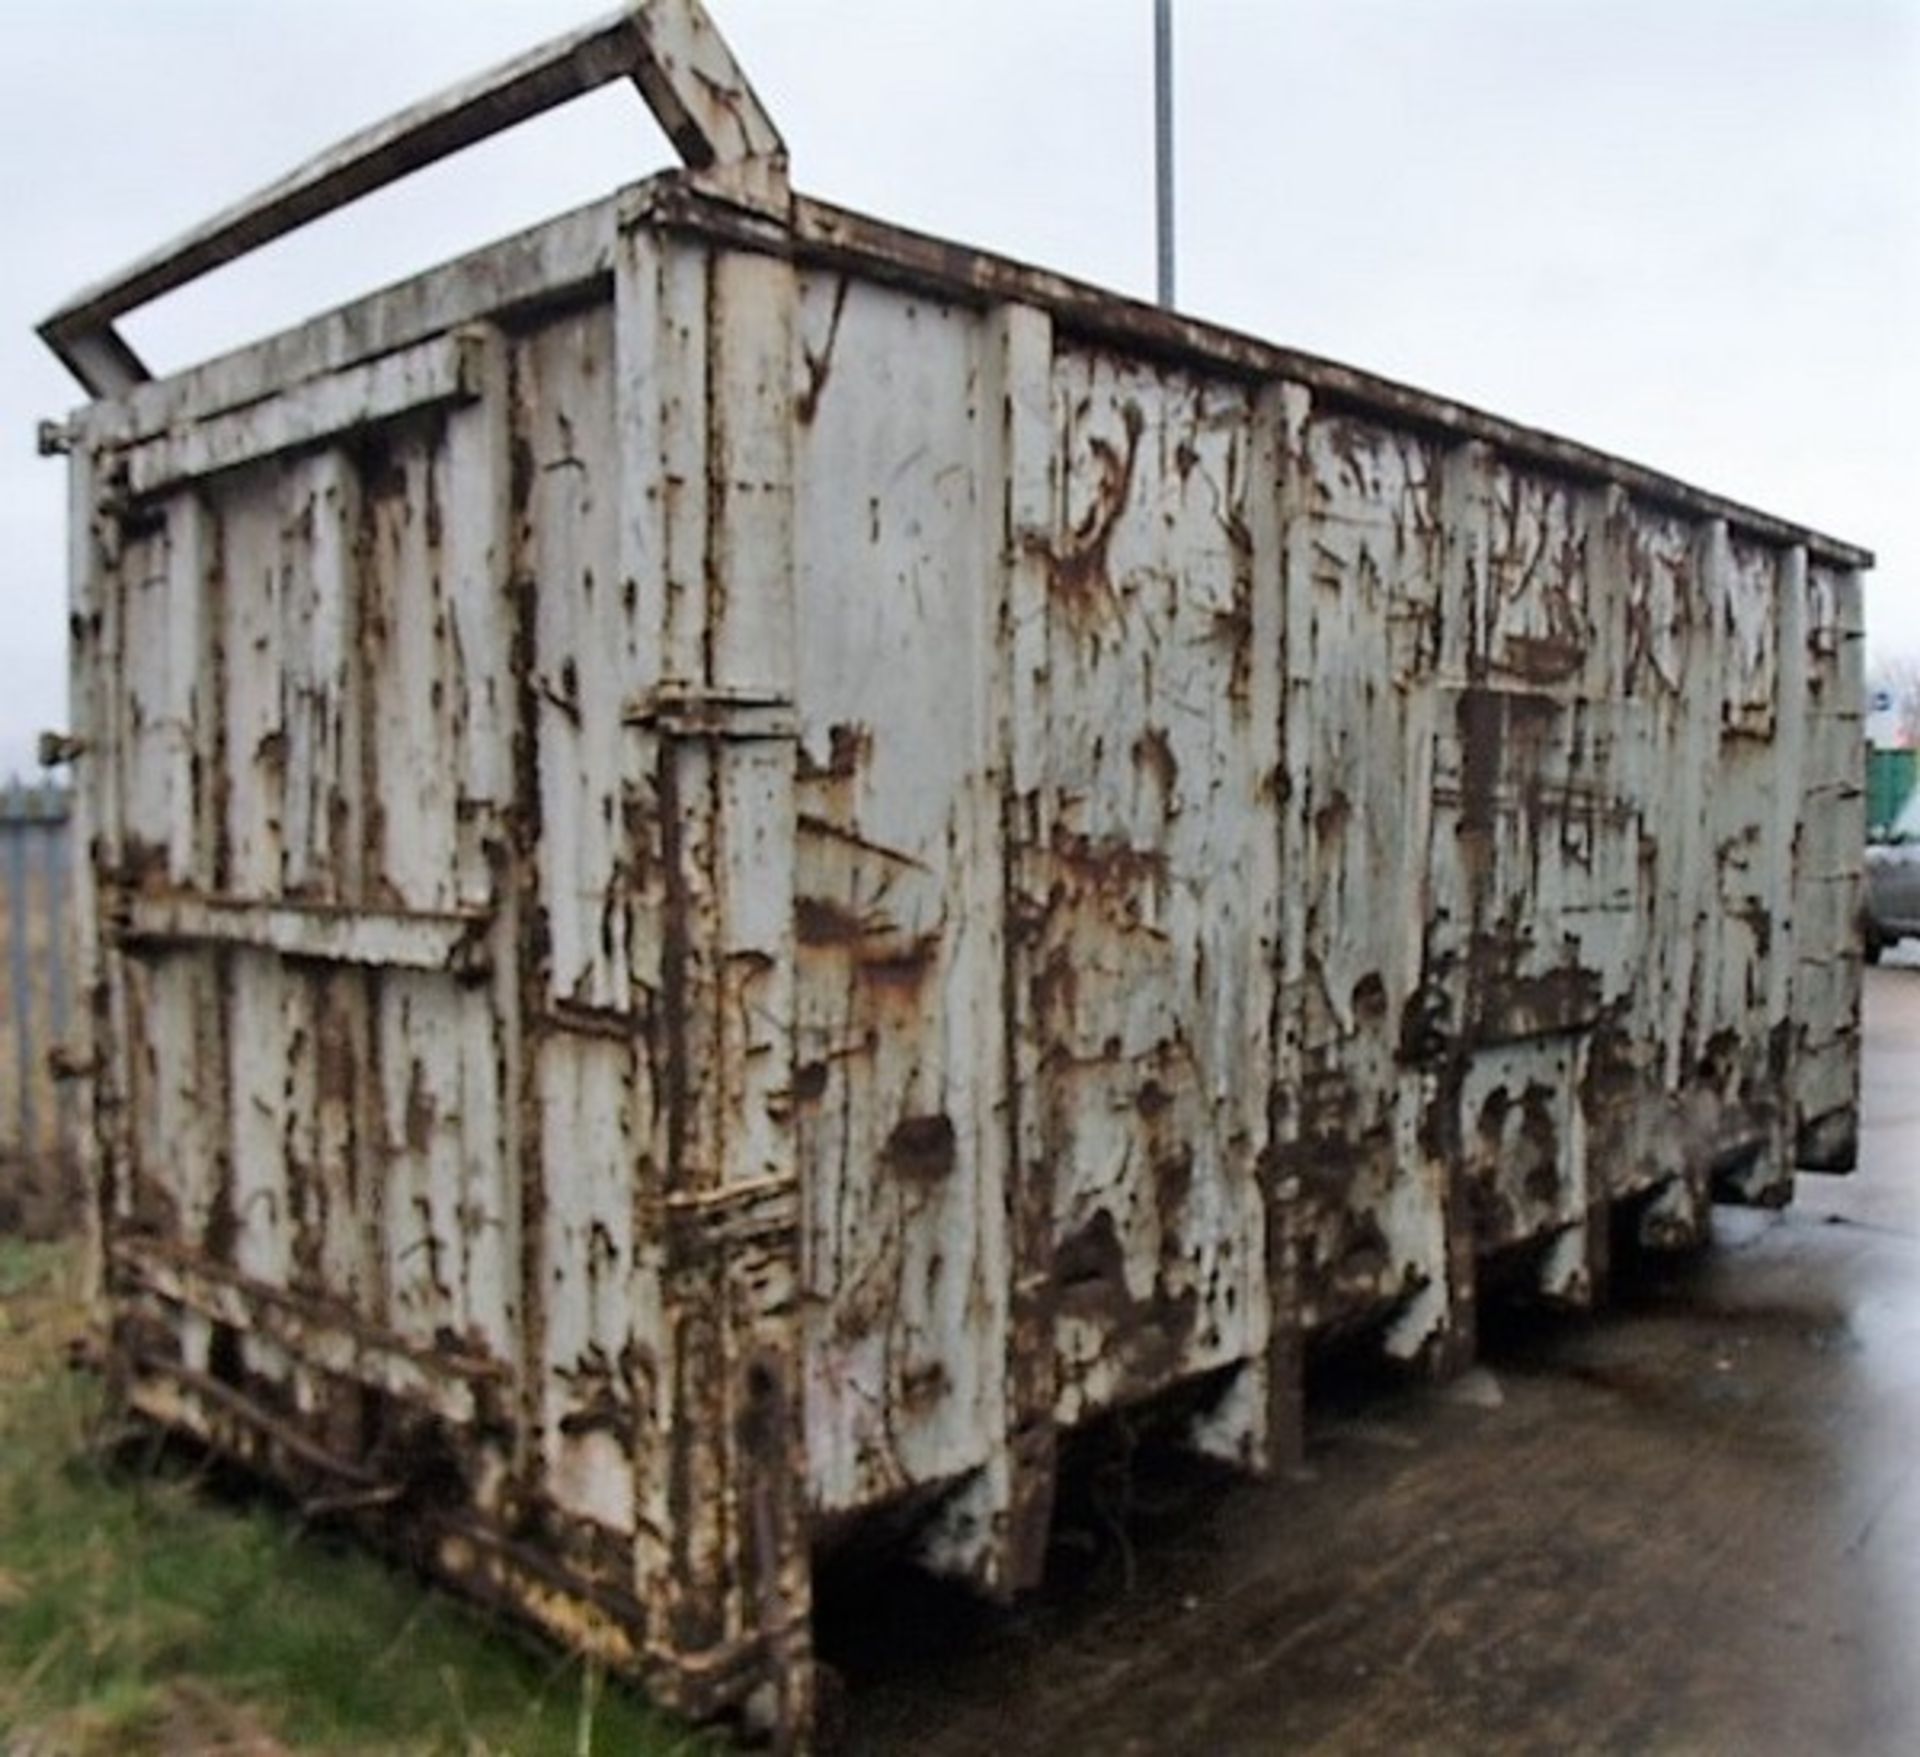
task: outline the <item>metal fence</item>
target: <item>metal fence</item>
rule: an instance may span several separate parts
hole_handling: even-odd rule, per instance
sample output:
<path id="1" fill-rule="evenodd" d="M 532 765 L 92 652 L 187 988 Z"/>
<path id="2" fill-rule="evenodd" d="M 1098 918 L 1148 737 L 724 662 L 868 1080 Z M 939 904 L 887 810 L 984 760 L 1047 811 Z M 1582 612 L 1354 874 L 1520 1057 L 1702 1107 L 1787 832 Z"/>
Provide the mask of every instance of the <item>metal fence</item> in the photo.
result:
<path id="1" fill-rule="evenodd" d="M 0 783 L 0 991 L 6 1002 L 0 1009 L 0 1230 L 43 1232 L 57 1229 L 73 1211 L 77 1195 L 73 1105 L 69 1090 L 52 1079 L 48 1052 L 66 1038 L 74 1000 L 72 920 L 69 905 L 72 865 L 69 794 L 59 786 L 26 784 L 16 780 Z"/>

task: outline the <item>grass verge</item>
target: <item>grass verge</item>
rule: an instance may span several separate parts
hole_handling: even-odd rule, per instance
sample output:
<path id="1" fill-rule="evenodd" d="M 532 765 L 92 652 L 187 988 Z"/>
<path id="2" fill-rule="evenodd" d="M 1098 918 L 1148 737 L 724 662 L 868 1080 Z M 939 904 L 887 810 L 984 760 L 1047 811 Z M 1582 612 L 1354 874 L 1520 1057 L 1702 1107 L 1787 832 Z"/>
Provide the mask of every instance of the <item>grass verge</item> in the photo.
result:
<path id="1" fill-rule="evenodd" d="M 92 1377 L 67 1370 L 66 1353 L 81 1324 L 73 1250 L 0 1238 L 0 1750 L 7 1757 L 93 1757 L 110 1753 L 197 1751 L 264 1757 L 283 1751 L 482 1754 L 693 1753 L 704 1744 L 575 1660 L 536 1648 L 401 1570 L 314 1534 L 279 1507 L 214 1501 L 190 1472 L 110 1464 L 101 1448 L 101 1392 Z"/>

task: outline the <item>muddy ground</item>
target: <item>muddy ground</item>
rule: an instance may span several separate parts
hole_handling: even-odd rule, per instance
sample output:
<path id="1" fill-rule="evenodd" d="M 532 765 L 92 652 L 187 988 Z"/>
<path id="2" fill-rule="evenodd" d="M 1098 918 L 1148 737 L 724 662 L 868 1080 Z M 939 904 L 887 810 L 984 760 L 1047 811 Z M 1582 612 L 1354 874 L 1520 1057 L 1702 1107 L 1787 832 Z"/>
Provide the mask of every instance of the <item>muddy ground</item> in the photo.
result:
<path id="1" fill-rule="evenodd" d="M 822 1622 L 826 1654 L 845 1674 L 847 1748 L 915 1753 L 1368 1751 L 1920 1752 L 1920 948 L 1868 975 L 1863 1166 L 1852 1179 L 1802 1177 L 1796 1206 L 1781 1214 L 1722 1210 L 1715 1250 L 1695 1261 L 1643 1267 L 1600 1320 L 1513 1324 L 1487 1341 L 1484 1367 L 1445 1392 L 1337 1378 L 1315 1404 L 1305 1471 L 1257 1486 L 1134 1459 L 1134 1470 L 1097 1469 L 1063 1523 L 1049 1590 L 1015 1614 L 997 1614 L 908 1579 L 844 1578 Z"/>

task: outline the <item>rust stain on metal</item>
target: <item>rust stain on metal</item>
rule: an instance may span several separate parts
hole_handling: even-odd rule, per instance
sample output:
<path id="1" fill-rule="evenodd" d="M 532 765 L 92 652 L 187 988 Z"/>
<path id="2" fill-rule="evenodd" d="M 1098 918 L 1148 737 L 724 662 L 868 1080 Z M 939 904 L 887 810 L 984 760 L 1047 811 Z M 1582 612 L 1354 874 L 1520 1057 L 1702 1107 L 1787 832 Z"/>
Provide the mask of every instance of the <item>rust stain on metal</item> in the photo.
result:
<path id="1" fill-rule="evenodd" d="M 833 352 L 838 338 L 851 280 L 843 275 L 839 280 L 832 306 L 825 338 L 817 352 L 803 343 L 802 351 L 807 381 L 795 402 L 795 418 L 803 427 L 813 422 L 831 372 Z"/>
<path id="2" fill-rule="evenodd" d="M 1165 729 L 1150 726 L 1134 739 L 1131 749 L 1136 769 L 1156 786 L 1163 810 L 1173 810 L 1178 800 L 1179 764 Z"/>
<path id="3" fill-rule="evenodd" d="M 829 753 L 824 763 L 814 763 L 802 745 L 800 752 L 798 778 L 802 781 L 844 781 L 854 779 L 866 764 L 872 752 L 873 735 L 871 727 L 856 723 L 837 723 L 829 728 Z"/>
<path id="4" fill-rule="evenodd" d="M 1127 510 L 1146 418 L 1139 407 L 1130 401 L 1120 411 L 1124 439 L 1118 447 L 1104 435 L 1094 434 L 1087 442 L 1096 475 L 1086 509 L 1062 543 L 1051 550 L 1048 559 L 1051 590 L 1079 616 L 1096 618 L 1110 611 L 1117 591 L 1109 567 L 1109 551 L 1116 528 Z"/>
<path id="5" fill-rule="evenodd" d="M 914 1182 L 936 1182 L 953 1174 L 956 1162 L 956 1136 L 952 1120 L 944 1114 L 904 1118 L 891 1132 L 882 1151 L 882 1162 L 895 1175 Z"/>
<path id="6" fill-rule="evenodd" d="M 794 901 L 795 930 L 800 943 L 809 946 L 823 947 L 856 945 L 873 931 L 870 920 L 833 899 L 801 897 Z"/>
<path id="7" fill-rule="evenodd" d="M 1146 1296 L 1135 1295 L 1129 1282 L 1129 1255 L 1111 1210 L 1102 1208 L 1057 1244 L 1055 1256 L 1054 1285 L 1057 1314 L 1099 1326 L 1106 1351 L 1116 1358 L 1122 1396 L 1136 1395 L 1165 1382 L 1184 1351 L 1197 1319 L 1198 1297 L 1192 1288 L 1174 1292 L 1159 1272 Z"/>
<path id="8" fill-rule="evenodd" d="M 1167 875 L 1166 855 L 1158 849 L 1137 847 L 1117 838 L 1097 838 L 1066 831 L 1056 838 L 1051 851 L 1056 868 L 1075 895 L 1092 896 L 1125 903 L 1165 882 Z"/>

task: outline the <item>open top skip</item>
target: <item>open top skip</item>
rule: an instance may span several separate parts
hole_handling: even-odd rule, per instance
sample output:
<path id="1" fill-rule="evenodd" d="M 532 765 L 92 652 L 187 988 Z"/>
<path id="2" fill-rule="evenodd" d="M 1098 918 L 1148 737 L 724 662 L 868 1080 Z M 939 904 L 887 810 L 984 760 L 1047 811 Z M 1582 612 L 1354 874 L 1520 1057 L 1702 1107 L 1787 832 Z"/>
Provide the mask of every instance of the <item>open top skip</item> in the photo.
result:
<path id="1" fill-rule="evenodd" d="M 1568 442 L 1368 376 L 792 195 L 782 140 L 695 0 L 649 0 L 353 140 L 63 309 L 42 331 L 96 399 L 71 418 L 74 759 L 85 848 L 86 1080 L 110 1357 L 131 1406 L 242 1456 L 700 1714 L 748 1702 L 800 1739 L 809 1718 L 811 1560 L 857 1517 L 886 1507 L 933 1566 L 1007 1593 L 1041 1571 L 1060 1435 L 1105 1411 L 1176 1393 L 1195 1445 L 1259 1470 L 1297 1446 L 1303 1341 L 1339 1329 L 1444 1371 L 1472 1355 L 1477 1267 L 1492 1258 L 1565 1303 L 1602 1293 L 1610 1211 L 1627 1203 L 1656 1243 L 1698 1237 L 1710 1189 L 1781 1200 L 1795 1162 L 1844 1168 L 1856 1134 L 1862 551 Z M 138 303 L 481 136 L 619 77 L 634 82 L 686 166 L 218 361 L 155 380 L 113 328 Z"/>

